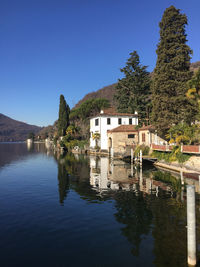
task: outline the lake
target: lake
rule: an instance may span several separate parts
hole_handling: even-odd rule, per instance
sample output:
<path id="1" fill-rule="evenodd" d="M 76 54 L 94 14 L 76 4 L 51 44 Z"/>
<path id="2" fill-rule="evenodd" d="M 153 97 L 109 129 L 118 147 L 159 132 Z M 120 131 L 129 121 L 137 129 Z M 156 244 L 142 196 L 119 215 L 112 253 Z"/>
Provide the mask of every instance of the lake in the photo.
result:
<path id="1" fill-rule="evenodd" d="M 197 252 L 197 259 L 199 258 L 200 238 L 200 211 L 199 184 L 197 177 L 190 175 L 181 177 L 177 174 L 157 169 L 151 164 L 144 164 L 142 169 L 130 165 L 120 160 L 111 160 L 105 157 L 98 157 L 68 154 L 62 155 L 55 153 L 43 144 L 35 144 L 29 148 L 25 143 L 0 143 L 0 250 L 1 266 L 69 266 L 131 266 L 182 267 L 187 266 L 186 191 L 186 184 L 195 184 L 196 188 Z"/>

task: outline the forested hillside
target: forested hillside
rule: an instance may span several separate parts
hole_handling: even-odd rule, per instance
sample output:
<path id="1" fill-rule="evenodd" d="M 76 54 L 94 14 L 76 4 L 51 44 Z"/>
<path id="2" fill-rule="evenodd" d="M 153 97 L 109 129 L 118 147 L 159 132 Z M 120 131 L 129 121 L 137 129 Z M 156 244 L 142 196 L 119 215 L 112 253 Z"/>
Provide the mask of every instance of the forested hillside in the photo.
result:
<path id="1" fill-rule="evenodd" d="M 105 98 L 109 100 L 111 107 L 114 103 L 113 98 L 115 92 L 115 88 L 117 84 L 117 83 L 113 84 L 112 84 L 108 86 L 102 88 L 96 91 L 89 93 L 82 98 L 75 106 L 74 108 L 75 108 L 79 107 L 82 103 L 89 99 Z"/>
<path id="2" fill-rule="evenodd" d="M 89 93 L 82 98 L 74 107 L 75 108 L 79 107 L 82 103 L 89 99 L 104 98 L 108 99 L 110 103 L 111 107 L 112 105 L 113 107 L 114 103 L 113 97 L 115 93 L 115 90 L 117 83 L 116 83 L 109 85 L 102 88 L 96 91 Z M 197 71 L 200 66 L 200 61 L 196 61 L 198 62 L 191 63 L 191 68 L 190 68 L 193 72 Z M 150 76 L 152 76 L 151 74 Z"/>
<path id="3" fill-rule="evenodd" d="M 37 126 L 26 124 L 26 123 L 14 120 L 0 113 L 0 142 L 15 141 L 24 141 L 26 140 L 29 133 L 32 132 L 35 134 L 36 134 L 43 128 Z"/>

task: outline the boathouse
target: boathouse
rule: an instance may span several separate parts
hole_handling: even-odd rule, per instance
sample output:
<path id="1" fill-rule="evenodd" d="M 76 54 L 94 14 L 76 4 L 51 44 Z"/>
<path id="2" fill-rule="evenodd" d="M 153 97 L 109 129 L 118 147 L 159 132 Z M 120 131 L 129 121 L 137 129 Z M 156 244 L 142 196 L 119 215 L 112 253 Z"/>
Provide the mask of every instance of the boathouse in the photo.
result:
<path id="1" fill-rule="evenodd" d="M 128 126 L 134 126 L 138 125 L 138 115 L 136 111 L 135 114 L 121 113 L 119 113 L 115 112 L 113 108 L 109 108 L 111 109 L 101 110 L 101 112 L 96 116 L 91 118 L 90 121 L 90 147 L 93 148 L 98 147 L 102 150 L 109 151 L 109 148 L 112 148 L 112 140 L 108 140 L 108 131 L 118 127 L 121 126 L 127 125 Z"/>

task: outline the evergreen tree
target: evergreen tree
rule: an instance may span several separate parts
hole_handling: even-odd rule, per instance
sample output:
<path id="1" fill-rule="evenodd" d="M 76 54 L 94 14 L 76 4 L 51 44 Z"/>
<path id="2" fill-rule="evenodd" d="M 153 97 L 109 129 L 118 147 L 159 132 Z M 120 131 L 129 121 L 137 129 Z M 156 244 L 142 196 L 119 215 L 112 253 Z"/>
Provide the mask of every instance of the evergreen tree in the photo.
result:
<path id="1" fill-rule="evenodd" d="M 69 117 L 70 109 L 68 105 L 65 100 L 65 99 L 63 95 L 60 95 L 60 100 L 59 111 L 58 128 L 59 137 L 60 136 L 64 136 L 66 134 L 66 130 L 69 125 Z"/>
<path id="2" fill-rule="evenodd" d="M 188 83 L 188 88 L 189 88 L 186 95 L 187 97 L 190 101 L 194 108 L 195 107 L 196 107 L 198 111 L 196 117 L 197 120 L 200 120 L 200 67 L 197 72 L 196 72 L 192 78 Z"/>
<path id="3" fill-rule="evenodd" d="M 187 86 L 187 81 L 191 79 L 192 74 L 190 71 L 190 56 L 192 52 L 188 45 L 186 45 L 187 39 L 186 40 L 185 26 L 187 23 L 187 18 L 185 14 L 181 14 L 179 9 L 177 9 L 173 6 L 166 9 L 159 25 L 160 27 L 160 40 L 157 49 L 157 62 L 153 77 L 153 87 L 152 102 L 153 106 L 152 113 L 152 121 L 161 134 L 165 134 L 167 130 L 173 125 L 181 121 L 184 121 L 190 123 L 193 119 L 196 112 L 196 108 L 192 106 L 191 102 L 186 98 Z"/>
<path id="4" fill-rule="evenodd" d="M 134 52 L 130 53 L 130 57 L 127 62 L 125 67 L 121 69 L 125 76 L 123 79 L 119 79 L 118 84 L 116 88 L 116 93 L 114 97 L 116 102 L 118 111 L 121 112 L 133 113 L 137 110 L 139 117 L 139 122 L 140 124 L 148 118 L 148 114 L 150 106 L 150 78 L 149 74 L 146 69 L 147 67 L 140 64 L 139 56 L 135 50 Z"/>

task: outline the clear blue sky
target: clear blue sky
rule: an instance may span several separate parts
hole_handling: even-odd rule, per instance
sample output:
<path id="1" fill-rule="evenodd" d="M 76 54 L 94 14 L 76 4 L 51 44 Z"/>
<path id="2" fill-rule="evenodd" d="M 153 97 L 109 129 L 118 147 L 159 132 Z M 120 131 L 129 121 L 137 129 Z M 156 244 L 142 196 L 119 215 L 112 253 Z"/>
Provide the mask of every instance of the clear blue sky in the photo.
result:
<path id="1" fill-rule="evenodd" d="M 152 71 L 156 63 L 156 48 L 159 38 L 159 22 L 165 9 L 171 5 L 173 5 L 187 15 L 188 19 L 187 33 L 189 46 L 193 49 L 193 55 L 192 62 L 200 60 L 200 18 L 199 14 L 200 6 L 199 0 L 119 0 L 1 0 L 0 11 L 0 93 L 0 112 L 15 119 L 42 126 L 52 124 L 58 117 L 59 94 L 63 93 L 68 104 L 72 107 L 86 94 L 116 82 L 121 76 L 120 70 L 125 64 L 130 52 L 137 50 L 140 56 L 141 63 L 148 66 L 148 70 Z"/>

